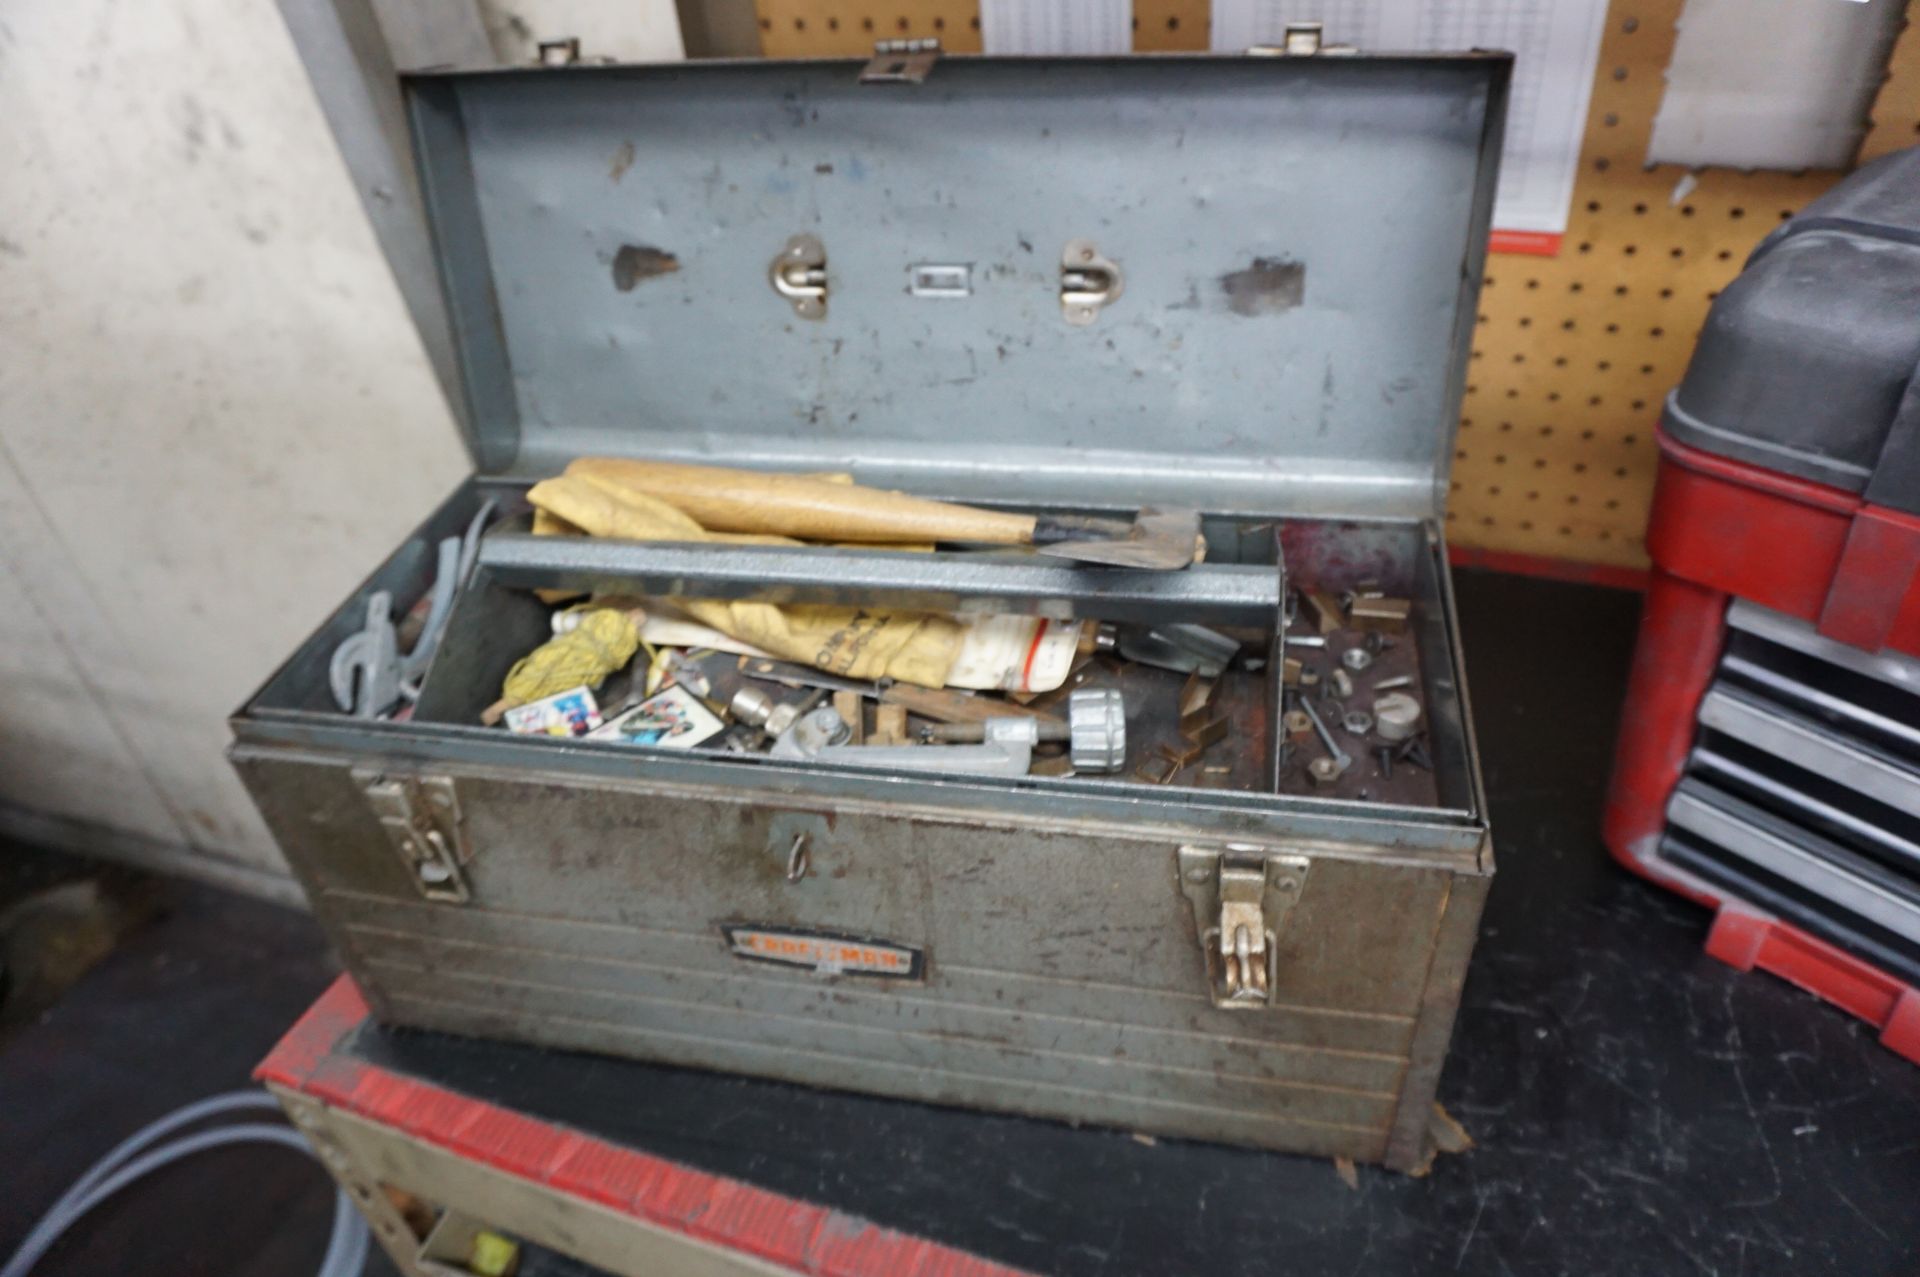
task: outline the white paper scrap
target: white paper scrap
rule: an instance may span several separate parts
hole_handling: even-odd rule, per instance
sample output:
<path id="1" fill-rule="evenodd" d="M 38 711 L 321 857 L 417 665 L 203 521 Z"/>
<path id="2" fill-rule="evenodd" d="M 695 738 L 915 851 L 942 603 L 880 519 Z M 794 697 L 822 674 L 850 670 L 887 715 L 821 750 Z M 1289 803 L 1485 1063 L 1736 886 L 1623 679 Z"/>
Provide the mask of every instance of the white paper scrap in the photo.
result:
<path id="1" fill-rule="evenodd" d="M 1327 43 L 1354 45 L 1364 52 L 1500 49 L 1516 54 L 1493 224 L 1496 229 L 1560 234 L 1565 231 L 1607 7 L 1606 0 L 1213 0 L 1211 46 L 1217 52 L 1240 52 L 1252 46 L 1278 44 L 1289 22 L 1322 21 Z"/>
<path id="2" fill-rule="evenodd" d="M 980 0 L 982 44 L 987 54 L 1123 54 L 1131 51 L 1131 0 Z"/>

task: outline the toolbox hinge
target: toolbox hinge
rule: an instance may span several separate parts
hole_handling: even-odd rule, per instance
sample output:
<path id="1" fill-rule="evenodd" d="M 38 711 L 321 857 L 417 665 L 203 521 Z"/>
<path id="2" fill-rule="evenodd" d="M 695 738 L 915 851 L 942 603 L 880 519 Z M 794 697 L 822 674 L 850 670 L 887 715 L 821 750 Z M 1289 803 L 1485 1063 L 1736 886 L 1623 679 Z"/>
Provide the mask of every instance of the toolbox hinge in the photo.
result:
<path id="1" fill-rule="evenodd" d="M 1276 983 L 1278 942 L 1287 918 L 1304 889 L 1310 861 L 1304 856 L 1230 843 L 1223 848 L 1182 845 L 1178 853 L 1179 884 L 1191 903 L 1213 1003 L 1222 1009 L 1259 1009 L 1271 1004 Z"/>
<path id="2" fill-rule="evenodd" d="M 1282 57 L 1351 56 L 1358 54 L 1358 47 L 1351 45 L 1327 43 L 1324 38 L 1324 23 L 1316 21 L 1287 22 L 1279 44 L 1250 46 L 1247 51 L 1248 56 Z"/>
<path id="3" fill-rule="evenodd" d="M 859 77 L 859 84 L 919 84 L 926 79 L 942 51 L 940 40 L 936 38 L 916 38 L 912 39 L 889 39 L 876 41 L 873 56 L 864 67 Z"/>
<path id="4" fill-rule="evenodd" d="M 463 867 L 472 857 L 453 781 L 445 776 L 399 776 L 373 769 L 355 768 L 352 774 L 420 895 L 429 900 L 452 903 L 467 903 L 469 892 Z"/>

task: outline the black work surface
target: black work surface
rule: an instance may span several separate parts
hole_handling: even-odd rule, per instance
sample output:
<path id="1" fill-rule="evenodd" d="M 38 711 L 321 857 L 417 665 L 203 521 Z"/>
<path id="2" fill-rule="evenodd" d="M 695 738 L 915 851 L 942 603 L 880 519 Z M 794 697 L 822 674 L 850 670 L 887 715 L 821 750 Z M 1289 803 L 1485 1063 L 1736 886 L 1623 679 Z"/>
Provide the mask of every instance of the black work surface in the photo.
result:
<path id="1" fill-rule="evenodd" d="M 1637 608 L 1635 595 L 1475 573 L 1459 574 L 1463 631 L 1501 861 L 1440 1095 L 1480 1147 L 1440 1161 L 1423 1181 L 1364 1167 L 1350 1190 L 1326 1162 L 921 1106 L 687 1071 L 411 1033 L 362 1032 L 355 1047 L 377 1063 L 584 1130 L 1040 1272 L 1075 1274 L 1565 1273 L 1606 1274 L 1920 1274 L 1920 1070 L 1879 1047 L 1869 1028 L 1766 975 L 1735 973 L 1700 954 L 1707 914 L 1614 868 L 1598 842 L 1599 813 Z M 331 976 L 313 924 L 277 908 L 199 888 L 180 891 L 172 916 L 127 940 L 49 1013 L 0 1042 L 0 1252 L 99 1151 L 176 1103 L 234 1085 Z M 331 1191 L 313 1165 L 279 1149 L 215 1153 L 133 1189 L 49 1256 L 44 1272 L 288 1273 L 317 1266 Z"/>
<path id="2" fill-rule="evenodd" d="M 1441 1158 L 1425 1180 L 1363 1167 L 1353 1190 L 1323 1161 L 1130 1135 L 425 1034 L 364 1029 L 354 1047 L 370 1061 L 682 1162 L 838 1208 L 1017 1266 L 1057 1274 L 1514 1272 L 1519 1273 L 1920 1273 L 1920 1070 L 1882 1049 L 1866 1026 L 1767 975 L 1736 973 L 1700 953 L 1708 915 L 1616 868 L 1596 832 L 1639 604 L 1634 594 L 1480 573 L 1459 574 L 1464 641 L 1500 861 L 1440 1097 L 1479 1144 L 1470 1154 Z"/>

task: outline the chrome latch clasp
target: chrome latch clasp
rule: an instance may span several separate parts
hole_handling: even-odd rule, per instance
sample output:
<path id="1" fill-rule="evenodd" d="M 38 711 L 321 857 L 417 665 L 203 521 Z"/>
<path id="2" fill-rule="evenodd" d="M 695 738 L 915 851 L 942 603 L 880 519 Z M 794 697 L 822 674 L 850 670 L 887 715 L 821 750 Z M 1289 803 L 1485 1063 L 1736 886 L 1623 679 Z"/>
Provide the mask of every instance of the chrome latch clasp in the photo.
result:
<path id="1" fill-rule="evenodd" d="M 1286 919 L 1304 887 L 1309 863 L 1303 856 L 1230 843 L 1226 848 L 1184 846 L 1179 849 L 1180 886 L 1192 905 L 1213 1004 L 1224 1009 L 1258 1009 L 1271 1004 L 1277 975 L 1278 944 Z"/>
<path id="2" fill-rule="evenodd" d="M 814 320 L 825 319 L 827 293 L 826 252 L 822 241 L 810 232 L 792 235 L 769 266 L 769 279 L 774 290 L 789 301 L 797 317 Z"/>
<path id="3" fill-rule="evenodd" d="M 1082 240 L 1068 241 L 1063 251 L 1060 276 L 1060 301 L 1065 321 L 1078 327 L 1092 324 L 1102 309 L 1119 298 L 1124 288 L 1124 277 L 1118 265 L 1101 254 L 1092 243 Z"/>

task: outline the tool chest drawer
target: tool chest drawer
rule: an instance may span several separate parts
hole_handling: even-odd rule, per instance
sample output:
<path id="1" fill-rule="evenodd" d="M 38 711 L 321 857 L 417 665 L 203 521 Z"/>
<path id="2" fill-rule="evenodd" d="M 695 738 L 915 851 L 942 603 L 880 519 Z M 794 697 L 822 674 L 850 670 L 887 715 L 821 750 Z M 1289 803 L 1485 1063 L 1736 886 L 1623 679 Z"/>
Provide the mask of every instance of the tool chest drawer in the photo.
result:
<path id="1" fill-rule="evenodd" d="M 373 1010 L 386 1021 L 1081 1122 L 1419 1167 L 1432 1155 L 1433 1098 L 1493 862 L 1440 522 L 1499 147 L 1506 57 L 935 60 L 923 82 L 878 84 L 856 64 L 766 64 L 415 75 L 405 84 L 418 168 L 464 378 L 461 422 L 477 469 L 234 716 L 234 762 Z"/>

